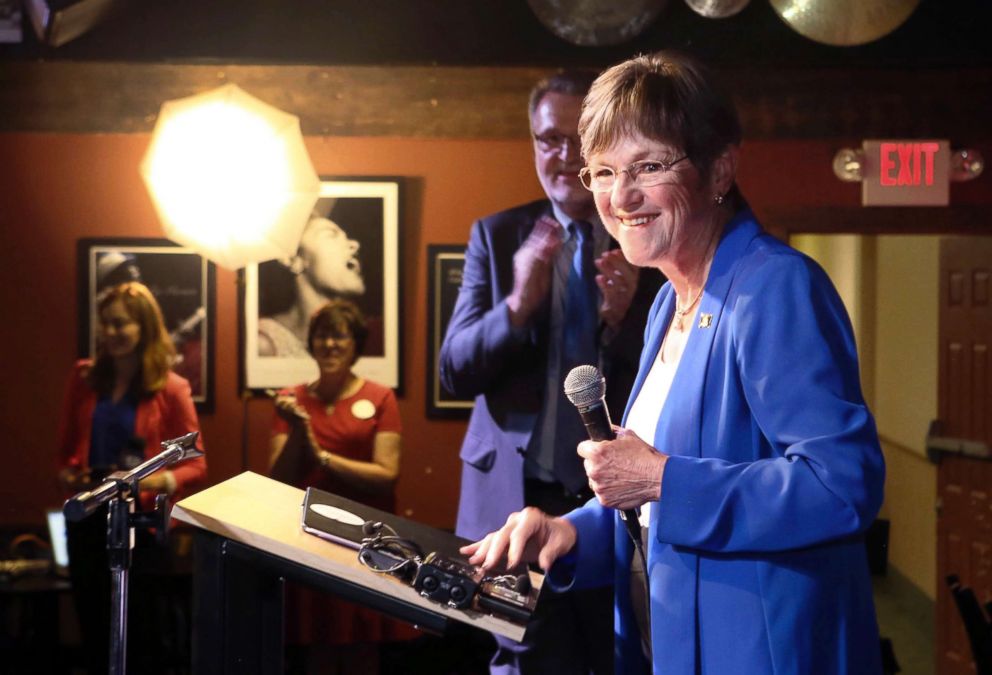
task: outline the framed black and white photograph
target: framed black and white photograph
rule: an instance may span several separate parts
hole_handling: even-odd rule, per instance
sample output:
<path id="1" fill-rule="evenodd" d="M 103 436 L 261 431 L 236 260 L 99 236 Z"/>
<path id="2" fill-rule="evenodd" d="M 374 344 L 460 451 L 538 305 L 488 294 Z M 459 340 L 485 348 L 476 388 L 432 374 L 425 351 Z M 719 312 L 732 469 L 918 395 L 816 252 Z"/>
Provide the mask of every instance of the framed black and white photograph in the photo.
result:
<path id="1" fill-rule="evenodd" d="M 148 287 L 160 306 L 165 324 L 176 349 L 176 361 L 172 369 L 190 382 L 193 399 L 199 412 L 211 412 L 213 408 L 213 374 L 214 296 L 215 266 L 189 248 L 178 246 L 166 239 L 144 238 L 88 238 L 77 241 L 77 266 L 79 302 L 78 354 L 82 357 L 92 357 L 96 354 L 97 332 L 96 309 L 100 293 L 111 286 L 128 281 L 139 281 Z"/>
<path id="2" fill-rule="evenodd" d="M 356 374 L 402 392 L 400 332 L 400 259 L 399 244 L 401 180 L 397 178 L 321 178 L 320 196 L 294 256 L 247 266 L 244 271 L 243 316 L 243 385 L 254 392 L 283 388 L 316 379 L 318 367 L 307 351 L 306 337 L 309 318 L 315 310 L 333 297 L 354 300 L 366 317 L 370 334 L 354 369 Z"/>
<path id="3" fill-rule="evenodd" d="M 428 267 L 428 311 L 427 398 L 426 415 L 430 418 L 453 419 L 467 418 L 473 407 L 473 399 L 460 399 L 448 392 L 441 384 L 438 369 L 440 347 L 446 333 L 462 281 L 465 253 L 465 245 L 432 244 L 427 247 Z"/>

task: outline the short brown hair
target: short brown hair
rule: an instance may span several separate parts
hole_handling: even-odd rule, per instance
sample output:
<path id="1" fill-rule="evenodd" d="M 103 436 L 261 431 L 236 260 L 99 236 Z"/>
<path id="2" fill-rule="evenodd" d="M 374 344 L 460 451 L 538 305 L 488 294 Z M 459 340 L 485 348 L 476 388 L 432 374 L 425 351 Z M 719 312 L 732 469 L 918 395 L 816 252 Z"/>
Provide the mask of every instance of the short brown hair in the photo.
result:
<path id="1" fill-rule="evenodd" d="M 160 307 L 149 289 L 143 283 L 132 281 L 117 285 L 105 290 L 98 300 L 97 315 L 116 301 L 121 301 L 129 316 L 140 326 L 140 337 L 137 348 L 140 364 L 140 382 L 136 381 L 135 386 L 139 395 L 150 396 L 164 387 L 175 357 L 175 349 L 171 338 L 165 326 Z M 95 390 L 102 394 L 110 393 L 114 381 L 113 360 L 104 350 L 102 344 L 98 343 L 96 361 L 90 373 L 90 381 Z"/>
<path id="2" fill-rule="evenodd" d="M 591 86 L 598 76 L 596 71 L 581 69 L 564 69 L 542 79 L 535 84 L 530 93 L 528 110 L 531 120 L 542 99 L 549 93 L 557 93 L 581 98 L 586 96 Z"/>
<path id="3" fill-rule="evenodd" d="M 711 74 L 703 64 L 688 55 L 671 51 L 660 51 L 652 54 L 637 56 L 608 69 L 594 82 L 584 102 L 579 125 L 583 154 L 587 158 L 612 146 L 623 136 L 637 133 L 647 138 L 679 146 L 701 173 L 707 174 L 713 162 L 728 146 L 740 144 L 741 128 L 737 112 L 732 102 L 716 85 Z"/>
<path id="4" fill-rule="evenodd" d="M 335 298 L 320 307 L 312 314 L 309 322 L 307 338 L 307 351 L 313 356 L 313 349 L 312 344 L 315 333 L 320 329 L 329 328 L 334 329 L 344 327 L 355 341 L 355 361 L 362 354 L 368 335 L 367 323 L 363 314 L 356 304 L 350 300 Z"/>

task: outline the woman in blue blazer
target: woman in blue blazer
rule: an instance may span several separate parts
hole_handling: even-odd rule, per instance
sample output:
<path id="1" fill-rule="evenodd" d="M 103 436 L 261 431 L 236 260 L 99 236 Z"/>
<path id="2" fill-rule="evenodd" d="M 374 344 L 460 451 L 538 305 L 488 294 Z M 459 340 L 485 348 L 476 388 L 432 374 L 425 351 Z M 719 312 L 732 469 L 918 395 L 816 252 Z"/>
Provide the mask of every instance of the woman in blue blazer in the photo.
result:
<path id="1" fill-rule="evenodd" d="M 881 673 L 880 651 L 863 536 L 882 502 L 884 467 L 874 423 L 861 394 L 855 344 L 847 313 L 827 276 L 816 263 L 763 232 L 735 186 L 741 125 L 730 101 L 716 90 L 702 66 L 686 56 L 664 52 L 632 59 L 602 73 L 585 100 L 581 122 L 584 184 L 593 191 L 601 218 L 631 263 L 659 268 L 670 280 L 658 294 L 648 320 L 640 366 L 616 440 L 578 445 L 596 499 L 560 519 L 530 509 L 511 515 L 505 527 L 464 550 L 487 568 L 529 560 L 541 563 L 555 587 L 615 586 L 617 672 L 674 674 Z M 647 561 L 636 554 L 618 511 L 639 508 Z"/>

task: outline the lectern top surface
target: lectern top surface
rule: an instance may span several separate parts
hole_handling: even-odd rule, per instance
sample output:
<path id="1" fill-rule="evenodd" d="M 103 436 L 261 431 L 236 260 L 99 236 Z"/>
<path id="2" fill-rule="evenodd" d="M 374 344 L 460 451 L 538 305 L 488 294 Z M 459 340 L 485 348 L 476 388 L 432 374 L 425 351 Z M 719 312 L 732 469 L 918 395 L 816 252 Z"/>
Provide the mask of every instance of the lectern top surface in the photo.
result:
<path id="1" fill-rule="evenodd" d="M 173 506 L 173 518 L 224 537 L 408 602 L 464 623 L 517 640 L 522 639 L 526 627 L 498 617 L 470 610 L 454 610 L 423 598 L 411 587 L 392 577 L 371 572 L 358 562 L 356 550 L 306 533 L 301 526 L 301 510 L 305 495 L 304 491 L 252 472 L 246 472 L 184 499 Z M 540 575 L 531 575 L 536 587 L 542 582 Z M 453 535 L 434 530 L 453 540 Z"/>

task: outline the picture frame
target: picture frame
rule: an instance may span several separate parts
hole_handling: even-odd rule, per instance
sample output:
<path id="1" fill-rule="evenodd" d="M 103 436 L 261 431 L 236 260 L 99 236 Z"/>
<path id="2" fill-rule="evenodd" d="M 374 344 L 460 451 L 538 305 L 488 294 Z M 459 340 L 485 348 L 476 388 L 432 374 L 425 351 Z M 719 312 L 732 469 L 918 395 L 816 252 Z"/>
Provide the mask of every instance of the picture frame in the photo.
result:
<path id="1" fill-rule="evenodd" d="M 428 316 L 426 417 L 437 419 L 467 419 L 474 406 L 474 399 L 458 398 L 447 391 L 441 384 L 439 373 L 439 354 L 461 285 L 465 256 L 465 245 L 433 244 L 427 246 L 428 292 Z"/>
<path id="2" fill-rule="evenodd" d="M 156 298 L 162 311 L 164 321 L 176 348 L 177 362 L 172 369 L 190 382 L 193 400 L 199 413 L 213 412 L 214 402 L 215 266 L 190 248 L 179 246 L 165 238 L 83 238 L 77 240 L 78 354 L 80 358 L 93 358 L 96 352 L 98 295 L 104 290 L 118 283 L 134 280 L 143 282 Z"/>
<path id="3" fill-rule="evenodd" d="M 319 196 L 311 220 L 304 231 L 296 257 L 269 261 L 244 267 L 241 300 L 241 387 L 256 396 L 317 379 L 317 365 L 306 349 L 306 330 L 311 312 L 334 296 L 353 299 L 366 316 L 370 335 L 354 369 L 355 374 L 392 388 L 402 397 L 402 348 L 399 337 L 402 324 L 400 288 L 402 278 L 400 246 L 402 179 L 397 177 L 321 177 Z"/>

